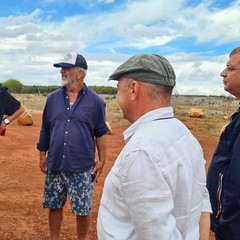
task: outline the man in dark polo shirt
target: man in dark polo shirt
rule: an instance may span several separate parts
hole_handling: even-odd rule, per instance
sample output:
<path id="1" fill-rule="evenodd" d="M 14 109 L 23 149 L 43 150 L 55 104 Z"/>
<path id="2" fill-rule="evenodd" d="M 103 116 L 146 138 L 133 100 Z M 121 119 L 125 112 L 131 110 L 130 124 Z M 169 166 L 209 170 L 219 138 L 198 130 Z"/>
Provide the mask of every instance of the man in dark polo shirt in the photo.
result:
<path id="1" fill-rule="evenodd" d="M 9 124 L 24 112 L 24 108 L 19 101 L 10 94 L 6 87 L 0 85 L 0 136 L 4 136 L 7 125 Z"/>

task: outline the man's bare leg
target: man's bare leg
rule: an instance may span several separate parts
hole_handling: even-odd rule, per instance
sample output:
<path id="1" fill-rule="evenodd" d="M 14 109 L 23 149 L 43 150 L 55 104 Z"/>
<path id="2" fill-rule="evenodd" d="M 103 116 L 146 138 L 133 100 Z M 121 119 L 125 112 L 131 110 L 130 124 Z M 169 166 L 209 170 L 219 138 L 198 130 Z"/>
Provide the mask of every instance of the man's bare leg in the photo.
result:
<path id="1" fill-rule="evenodd" d="M 63 218 L 63 208 L 58 208 L 54 209 L 49 209 L 49 224 L 51 240 L 59 240 L 60 238 L 60 233 L 61 225 Z"/>
<path id="2" fill-rule="evenodd" d="M 90 221 L 91 219 L 90 215 L 86 216 L 76 216 L 77 230 L 77 240 L 87 240 L 89 239 L 88 236 L 87 236 L 90 225 Z"/>

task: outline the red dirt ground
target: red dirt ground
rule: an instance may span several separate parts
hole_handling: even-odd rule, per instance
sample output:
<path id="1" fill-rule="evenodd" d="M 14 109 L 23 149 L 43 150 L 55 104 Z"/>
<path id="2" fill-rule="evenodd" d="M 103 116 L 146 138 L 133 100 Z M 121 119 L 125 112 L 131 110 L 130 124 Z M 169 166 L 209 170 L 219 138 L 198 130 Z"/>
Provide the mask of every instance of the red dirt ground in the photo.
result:
<path id="1" fill-rule="evenodd" d="M 38 152 L 36 148 L 41 122 L 41 113 L 33 113 L 34 125 L 30 126 L 19 126 L 16 121 L 8 126 L 5 137 L 0 137 L 0 230 L 0 240 L 15 240 L 15 239 L 30 240 L 49 239 L 48 223 L 47 214 L 47 210 L 43 210 L 41 206 L 44 181 L 44 174 L 42 174 L 38 166 Z M 122 129 L 113 128 L 113 134 L 108 135 L 108 153 L 107 162 L 99 182 L 95 184 L 92 214 L 92 222 L 89 234 L 90 240 L 96 240 L 96 218 L 104 180 L 124 144 L 122 137 Z M 209 162 L 215 149 L 218 140 L 218 136 L 207 136 L 197 129 L 195 123 L 197 119 L 189 119 L 185 123 L 202 145 L 204 151 L 204 155 L 207 162 L 206 168 L 208 168 Z M 64 219 L 61 232 L 61 239 L 71 240 L 76 239 L 75 222 L 75 218 L 72 213 L 68 202 L 64 212 Z M 214 239 L 211 234 L 210 239 Z"/>

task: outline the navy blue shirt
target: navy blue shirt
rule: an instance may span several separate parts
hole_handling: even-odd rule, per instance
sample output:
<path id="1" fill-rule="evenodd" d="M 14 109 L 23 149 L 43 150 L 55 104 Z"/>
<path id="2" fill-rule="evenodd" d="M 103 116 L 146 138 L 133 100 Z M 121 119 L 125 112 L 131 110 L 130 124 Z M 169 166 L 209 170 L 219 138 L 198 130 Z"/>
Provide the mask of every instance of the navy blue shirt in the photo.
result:
<path id="1" fill-rule="evenodd" d="M 47 160 L 47 169 L 53 171 L 76 172 L 82 172 L 94 165 L 96 142 L 95 144 L 95 139 L 107 133 L 108 129 L 105 122 L 105 104 L 102 98 L 84 84 L 84 88 L 80 91 L 76 100 L 72 106 L 70 106 L 69 100 L 64 87 L 53 92 L 48 96 L 43 113 L 42 122 L 42 128 L 41 128 L 39 141 L 37 147 L 39 151 L 48 151 Z"/>
<path id="2" fill-rule="evenodd" d="M 20 102 L 9 93 L 6 87 L 0 86 L 0 124 L 1 124 L 3 116 L 4 115 L 11 115 L 20 108 L 21 105 Z"/>
<path id="3" fill-rule="evenodd" d="M 219 142 L 209 167 L 207 181 L 207 187 L 209 191 L 213 214 L 211 214 L 211 228 L 215 234 L 216 240 L 240 240 L 240 108 L 233 116 L 231 122 L 227 126 L 221 135 Z"/>

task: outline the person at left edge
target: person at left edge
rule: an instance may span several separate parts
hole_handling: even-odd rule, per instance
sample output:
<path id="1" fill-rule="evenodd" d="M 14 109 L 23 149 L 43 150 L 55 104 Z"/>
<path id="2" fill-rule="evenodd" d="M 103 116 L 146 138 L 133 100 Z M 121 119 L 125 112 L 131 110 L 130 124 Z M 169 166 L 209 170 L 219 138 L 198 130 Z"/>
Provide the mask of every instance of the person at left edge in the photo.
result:
<path id="1" fill-rule="evenodd" d="M 10 94 L 10 93 L 7 89 L 7 87 L 3 86 L 0 83 L 0 135 L 4 136 L 7 125 L 8 125 L 23 113 L 25 110 L 24 108 L 18 100 Z"/>
<path id="2" fill-rule="evenodd" d="M 83 240 L 87 239 L 87 235 L 90 224 L 90 216 L 92 201 L 93 189 L 92 174 L 96 176 L 94 181 L 97 181 L 103 169 L 106 158 L 106 135 L 108 131 L 105 121 L 105 104 L 102 98 L 89 88 L 84 82 L 88 66 L 84 57 L 76 52 L 70 52 L 63 58 L 62 62 L 54 64 L 54 67 L 61 68 L 62 82 L 63 87 L 51 93 L 48 97 L 43 111 L 42 124 L 39 140 L 37 147 L 40 152 L 40 161 L 39 165 L 42 172 L 46 174 L 43 201 L 43 208 L 49 208 L 49 221 L 50 235 L 52 240 L 60 239 L 60 230 L 63 217 L 63 208 L 66 201 L 67 195 L 69 195 L 72 212 L 76 215 L 77 235 L 78 240 Z M 98 151 L 98 161 L 95 162 L 95 152 L 96 146 Z"/>

